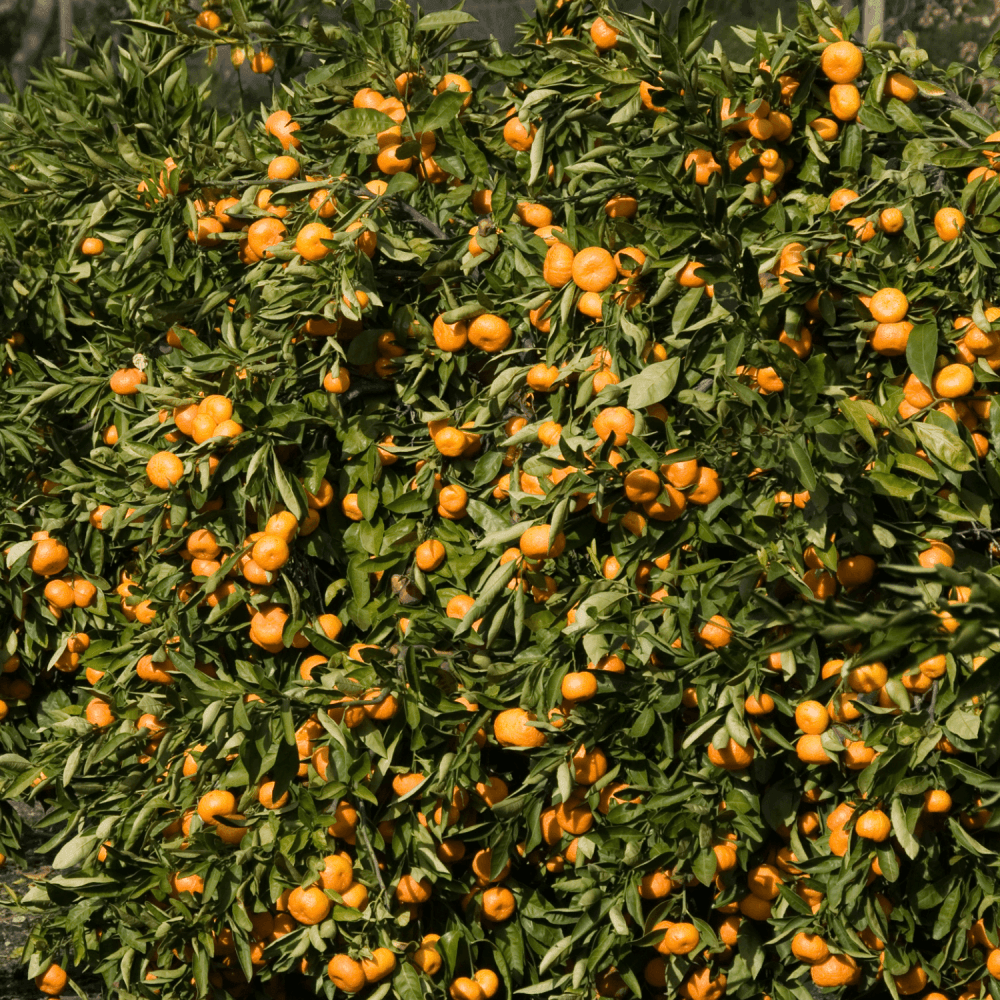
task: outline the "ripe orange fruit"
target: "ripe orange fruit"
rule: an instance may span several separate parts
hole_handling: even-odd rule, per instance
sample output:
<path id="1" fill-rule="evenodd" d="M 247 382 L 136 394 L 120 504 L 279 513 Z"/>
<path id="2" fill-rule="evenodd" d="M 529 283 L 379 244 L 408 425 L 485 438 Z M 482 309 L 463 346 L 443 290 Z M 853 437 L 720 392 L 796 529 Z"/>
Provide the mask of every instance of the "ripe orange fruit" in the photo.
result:
<path id="1" fill-rule="evenodd" d="M 355 993 L 361 991 L 368 983 L 362 964 L 343 953 L 332 956 L 328 964 L 327 969 L 328 976 L 338 990 L 342 990 L 346 993 Z"/>
<path id="2" fill-rule="evenodd" d="M 609 407 L 601 410 L 593 423 L 594 429 L 600 439 L 605 441 L 613 437 L 613 442 L 617 447 L 625 444 L 628 436 L 635 429 L 635 415 L 625 407 Z"/>
<path id="3" fill-rule="evenodd" d="M 697 261 L 689 261 L 677 275 L 678 284 L 682 287 L 689 288 L 697 288 L 704 287 L 707 283 L 705 279 L 699 276 L 696 272 L 705 266 Z"/>
<path id="4" fill-rule="evenodd" d="M 792 939 L 791 948 L 792 954 L 804 962 L 811 964 L 817 964 L 826 961 L 830 954 L 829 949 L 824 939 L 816 934 L 800 931 Z"/>
<path id="5" fill-rule="evenodd" d="M 60 573 L 67 568 L 69 557 L 69 551 L 67 547 L 57 540 L 48 537 L 39 539 L 32 549 L 28 567 L 37 575 L 44 576 L 53 576 Z"/>
<path id="6" fill-rule="evenodd" d="M 529 724 L 538 720 L 534 713 L 518 708 L 505 710 L 499 713 L 494 721 L 494 734 L 501 746 L 533 748 L 543 746 L 547 739 L 547 734 Z"/>
<path id="7" fill-rule="evenodd" d="M 117 371 L 110 377 L 109 384 L 112 391 L 119 395 L 136 395 L 139 391 L 138 386 L 148 382 L 146 373 L 135 368 L 124 368 Z"/>
<path id="8" fill-rule="evenodd" d="M 934 814 L 944 814 L 950 812 L 952 805 L 952 798 L 946 790 L 940 789 L 934 789 L 924 792 L 924 810 L 929 813 Z"/>
<path id="9" fill-rule="evenodd" d="M 761 716 L 769 714 L 774 710 L 775 706 L 774 699 L 765 692 L 760 694 L 759 698 L 752 695 L 748 696 L 744 702 L 744 709 L 746 713 L 755 716 Z"/>
<path id="10" fill-rule="evenodd" d="M 821 736 L 817 734 L 806 734 L 799 738 L 796 744 L 796 755 L 804 763 L 824 765 L 833 763 L 834 759 L 822 744 Z"/>
<path id="11" fill-rule="evenodd" d="M 879 809 L 868 809 L 860 815 L 855 825 L 855 833 L 860 837 L 878 842 L 886 840 L 891 831 L 891 823 L 888 816 Z"/>
<path id="12" fill-rule="evenodd" d="M 254 545 L 251 555 L 252 559 L 263 569 L 267 571 L 276 571 L 286 564 L 290 556 L 290 551 L 287 541 L 278 535 L 265 533 Z"/>
<path id="13" fill-rule="evenodd" d="M 259 218 L 250 224 L 247 234 L 248 248 L 259 258 L 272 256 L 269 248 L 281 242 L 286 232 L 286 227 L 278 218 Z"/>
<path id="14" fill-rule="evenodd" d="M 823 72 L 834 84 L 850 84 L 861 75 L 864 67 L 864 59 L 861 50 L 850 41 L 838 41 L 827 46 L 822 53 L 820 65 Z"/>
<path id="15" fill-rule="evenodd" d="M 87 237 L 81 242 L 80 247 L 81 253 L 86 256 L 97 256 L 104 252 L 104 242 L 100 238 L 92 237 Z"/>
<path id="16" fill-rule="evenodd" d="M 856 118 L 862 103 L 860 92 L 853 83 L 836 83 L 830 88 L 829 99 L 833 113 L 840 121 L 852 121 Z"/>
<path id="17" fill-rule="evenodd" d="M 929 569 L 939 565 L 950 567 L 954 566 L 955 560 L 954 550 L 945 542 L 938 540 L 931 540 L 928 548 L 920 552 L 918 556 L 918 561 L 921 566 Z"/>
<path id="18" fill-rule="evenodd" d="M 813 982 L 819 987 L 852 985 L 860 981 L 861 971 L 856 961 L 850 956 L 842 954 L 831 954 L 827 959 L 812 966 L 810 972 Z"/>
<path id="19" fill-rule="evenodd" d="M 490 887 L 483 892 L 481 903 L 483 918 L 493 923 L 500 923 L 510 918 L 515 911 L 516 903 L 513 893 L 505 887 Z"/>
<path id="20" fill-rule="evenodd" d="M 58 964 L 53 963 L 43 972 L 36 976 L 34 980 L 36 987 L 44 994 L 55 997 L 60 997 L 68 984 L 68 973 Z"/>
<path id="21" fill-rule="evenodd" d="M 201 796 L 198 803 L 198 815 L 206 825 L 215 826 L 220 816 L 231 814 L 236 810 L 236 800 L 234 794 L 225 790 L 213 790 Z"/>
<path id="22" fill-rule="evenodd" d="M 509 117 L 506 122 L 503 131 L 503 137 L 508 146 L 517 151 L 526 151 L 531 148 L 537 131 L 537 126 L 531 123 L 527 126 L 516 117 Z"/>
<path id="23" fill-rule="evenodd" d="M 420 543 L 415 552 L 415 562 L 420 569 L 426 572 L 430 572 L 442 565 L 446 557 L 446 551 L 444 545 L 436 539 L 430 539 Z"/>
<path id="24" fill-rule="evenodd" d="M 902 231 L 905 225 L 905 219 L 900 209 L 892 207 L 881 210 L 879 217 L 879 224 L 881 229 L 887 233 L 894 234 Z"/>
<path id="25" fill-rule="evenodd" d="M 161 489 L 169 489 L 180 481 L 184 473 L 183 463 L 179 457 L 171 452 L 162 451 L 153 455 L 146 464 L 146 474 L 151 484 Z"/>
<path id="26" fill-rule="evenodd" d="M 944 398 L 955 399 L 965 396 L 972 392 L 975 384 L 975 376 L 969 366 L 962 364 L 950 364 L 936 372 L 933 379 L 933 387 L 935 394 Z"/>
<path id="27" fill-rule="evenodd" d="M 446 73 L 434 88 L 434 94 L 438 95 L 448 90 L 456 90 L 461 93 L 469 94 L 464 100 L 462 106 L 462 110 L 466 109 L 471 103 L 472 99 L 472 87 L 470 83 L 464 76 L 454 73 Z"/>
<path id="28" fill-rule="evenodd" d="M 600 54 L 617 46 L 619 32 L 602 17 L 597 17 L 590 28 L 590 37 Z"/>
<path id="29" fill-rule="evenodd" d="M 301 924 L 310 925 L 318 924 L 325 920 L 332 908 L 332 902 L 326 895 L 323 890 L 315 886 L 303 887 L 295 887 L 288 896 L 288 913 Z"/>
<path id="30" fill-rule="evenodd" d="M 573 265 L 575 257 L 575 253 L 567 244 L 556 242 L 551 245 L 546 253 L 543 265 L 543 278 L 551 287 L 560 288 L 566 285 L 573 277 Z"/>
<path id="31" fill-rule="evenodd" d="M 700 186 L 707 186 L 714 174 L 721 174 L 722 168 L 710 151 L 703 149 L 696 149 L 689 152 L 685 157 L 684 166 L 685 172 L 694 165 L 695 183 Z"/>
<path id="32" fill-rule="evenodd" d="M 872 316 L 878 323 L 897 323 L 905 319 L 909 304 L 905 295 L 898 288 L 881 288 L 872 296 L 868 306 Z"/>
<path id="33" fill-rule="evenodd" d="M 888 75 L 883 93 L 907 103 L 911 102 L 919 93 L 917 85 L 911 78 L 900 72 L 893 72 Z"/>
<path id="34" fill-rule="evenodd" d="M 440 953 L 434 946 L 435 942 L 440 939 L 439 935 L 430 934 L 423 936 L 421 943 L 411 958 L 412 963 L 423 973 L 433 976 L 440 970 L 443 963 Z"/>
<path id="35" fill-rule="evenodd" d="M 965 216 L 958 208 L 946 207 L 938 210 L 934 217 L 934 225 L 938 236 L 945 242 L 953 241 L 961 235 L 966 223 Z"/>
<path id="36" fill-rule="evenodd" d="M 331 253 L 331 249 L 323 245 L 322 240 L 332 240 L 334 233 L 329 227 L 322 223 L 313 222 L 306 225 L 299 231 L 295 243 L 295 250 L 304 260 L 315 261 L 321 260 Z"/>
<path id="37" fill-rule="evenodd" d="M 829 204 L 831 212 L 837 212 L 860 197 L 858 193 L 850 189 L 844 188 L 836 190 L 830 197 Z"/>
<path id="38" fill-rule="evenodd" d="M 478 981 L 473 978 L 465 977 L 458 977 L 449 986 L 449 995 L 452 1000 L 486 1000 L 485 993 Z"/>
<path id="39" fill-rule="evenodd" d="M 666 929 L 662 943 L 657 949 L 664 953 L 675 955 L 686 955 L 697 949 L 700 941 L 700 935 L 695 925 L 687 922 L 674 923 Z"/>
<path id="40" fill-rule="evenodd" d="M 992 949 L 987 956 L 987 970 L 994 979 L 1000 979 L 1000 949 Z"/>
<path id="41" fill-rule="evenodd" d="M 399 902 L 408 904 L 421 903 L 430 899 L 433 891 L 432 883 L 426 877 L 419 880 L 409 873 L 401 876 L 395 890 L 395 897 Z"/>
<path id="42" fill-rule="evenodd" d="M 291 156 L 287 155 L 280 155 L 273 158 L 268 166 L 267 175 L 270 180 L 288 180 L 298 177 L 300 168 L 298 160 Z"/>
<path id="43" fill-rule="evenodd" d="M 743 747 L 730 737 L 727 744 L 722 750 L 717 749 L 714 745 L 710 745 L 707 752 L 709 759 L 713 765 L 731 771 L 743 770 L 751 765 L 755 752 L 754 746 Z"/>
<path id="44" fill-rule="evenodd" d="M 565 536 L 561 531 L 552 540 L 550 525 L 535 525 L 525 530 L 521 536 L 519 543 L 520 550 L 527 557 L 533 559 L 555 559 L 564 551 L 566 542 Z"/>
<path id="45" fill-rule="evenodd" d="M 800 702 L 795 711 L 795 722 L 804 733 L 812 735 L 819 735 L 826 731 L 830 721 L 828 712 L 820 702 L 813 700 Z"/>
<path id="46" fill-rule="evenodd" d="M 278 110 L 269 115 L 265 122 L 265 131 L 277 138 L 286 151 L 290 148 L 301 148 L 301 140 L 293 133 L 301 129 L 299 124 L 291 120 L 291 114 L 286 110 Z"/>
<path id="47" fill-rule="evenodd" d="M 698 638 L 708 649 L 717 650 L 723 648 L 732 641 L 732 629 L 727 619 L 721 615 L 713 615 L 702 627 L 698 634 Z"/>
<path id="48" fill-rule="evenodd" d="M 617 276 L 617 268 L 611 253 L 602 247 L 590 246 L 583 249 L 572 258 L 572 277 L 577 286 L 584 291 L 602 292 L 613 284 Z"/>
<path id="49" fill-rule="evenodd" d="M 919 963 L 911 966 L 905 974 L 893 976 L 898 993 L 902 996 L 909 996 L 920 992 L 927 986 L 928 976 Z"/>
<path id="50" fill-rule="evenodd" d="M 565 675 L 561 683 L 561 696 L 569 702 L 581 702 L 590 700 L 596 695 L 598 688 L 597 680 L 592 671 L 583 671 L 581 672 L 571 672 Z"/>
<path id="51" fill-rule="evenodd" d="M 838 137 L 839 131 L 839 125 L 835 120 L 824 117 L 819 117 L 814 119 L 810 126 L 817 133 L 820 138 L 827 142 L 832 142 Z"/>
<path id="52" fill-rule="evenodd" d="M 486 313 L 475 318 L 468 326 L 468 341 L 486 352 L 492 353 L 504 350 L 509 344 L 512 338 L 512 330 L 508 323 L 501 317 L 493 314 Z"/>

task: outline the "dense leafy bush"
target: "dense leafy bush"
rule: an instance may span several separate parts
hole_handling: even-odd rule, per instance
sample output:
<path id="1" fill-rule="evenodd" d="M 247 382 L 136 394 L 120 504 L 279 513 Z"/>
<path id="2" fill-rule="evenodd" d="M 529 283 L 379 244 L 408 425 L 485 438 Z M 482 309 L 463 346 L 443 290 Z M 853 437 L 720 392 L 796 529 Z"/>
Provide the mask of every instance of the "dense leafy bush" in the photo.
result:
<path id="1" fill-rule="evenodd" d="M 696 0 L 673 21 L 570 2 L 540 3 L 513 53 L 451 38 L 461 12 L 420 16 L 355 0 L 335 26 L 297 24 L 294 5 L 233 3 L 201 11 L 137 6 L 127 48 L 82 52 L 74 68 L 51 63 L 2 118 L 2 393 L 4 798 L 44 801 L 56 867 L 18 905 L 42 916 L 31 936 L 29 972 L 49 994 L 89 969 L 118 997 L 369 995 L 531 996 L 812 997 L 819 987 L 955 998 L 998 997 L 998 642 L 994 526 L 1000 417 L 990 402 L 1000 367 L 997 142 L 969 70 L 938 71 L 911 48 L 846 42 L 858 25 L 816 0 L 792 26 L 740 34 L 755 56 L 744 66 L 702 46 L 712 22 Z M 193 51 L 244 59 L 281 76 L 271 105 L 222 121 L 186 70 Z M 18 826 L 8 817 L 0 841 L 17 858 Z"/>

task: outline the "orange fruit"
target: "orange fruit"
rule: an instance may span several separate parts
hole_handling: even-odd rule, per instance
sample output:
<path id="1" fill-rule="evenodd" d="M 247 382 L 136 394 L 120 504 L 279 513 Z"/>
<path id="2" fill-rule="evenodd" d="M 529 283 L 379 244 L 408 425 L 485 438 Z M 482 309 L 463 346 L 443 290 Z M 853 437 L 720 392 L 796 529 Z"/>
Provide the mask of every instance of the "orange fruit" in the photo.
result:
<path id="1" fill-rule="evenodd" d="M 322 890 L 314 885 L 306 888 L 298 887 L 293 889 L 288 898 L 288 913 L 301 924 L 310 925 L 315 925 L 324 921 L 332 909 L 332 902 Z"/>
<path id="2" fill-rule="evenodd" d="M 905 219 L 900 209 L 892 207 L 881 210 L 879 217 L 879 224 L 881 229 L 887 233 L 894 234 L 902 231 L 905 225 Z"/>
<path id="3" fill-rule="evenodd" d="M 905 319 L 909 304 L 905 295 L 898 288 L 882 288 L 875 292 L 868 305 L 869 310 L 873 318 L 879 323 L 898 323 Z"/>
<path id="4" fill-rule="evenodd" d="M 828 712 L 820 702 L 813 700 L 808 700 L 799 703 L 795 711 L 795 722 L 804 733 L 812 735 L 819 735 L 826 731 L 830 721 Z"/>
<path id="5" fill-rule="evenodd" d="M 864 59 L 861 50 L 850 41 L 838 41 L 827 46 L 822 53 L 820 65 L 823 72 L 834 84 L 847 84 L 851 83 L 860 76 L 864 68 Z"/>
<path id="6" fill-rule="evenodd" d="M 956 399 L 967 395 L 972 392 L 975 384 L 975 376 L 969 366 L 962 364 L 949 364 L 935 373 L 933 380 L 933 389 L 936 395 L 950 399 Z"/>
<path id="7" fill-rule="evenodd" d="M 698 638 L 704 646 L 715 651 L 728 645 L 732 639 L 732 630 L 730 624 L 726 618 L 720 615 L 713 615 L 702 627 L 698 634 Z"/>
<path id="8" fill-rule="evenodd" d="M 59 964 L 52 963 L 43 972 L 36 976 L 34 980 L 36 988 L 46 995 L 56 997 L 60 997 L 68 984 L 68 974 Z"/>
<path id="9" fill-rule="evenodd" d="M 574 276 L 573 267 L 576 253 L 567 245 L 556 241 L 547 250 L 543 265 L 543 278 L 551 287 L 560 288 L 567 284 Z M 608 285 L 612 284 L 609 280 Z"/>
<path id="10" fill-rule="evenodd" d="M 171 452 L 161 451 L 153 455 L 146 464 L 146 474 L 151 484 L 161 489 L 168 489 L 177 484 L 183 476 L 184 472 L 183 464 L 180 458 Z"/>
<path id="11" fill-rule="evenodd" d="M 506 144 L 516 151 L 526 151 L 531 148 L 537 131 L 537 126 L 531 123 L 527 126 L 516 117 L 509 117 L 506 122 L 503 131 L 503 137 Z"/>
<path id="12" fill-rule="evenodd" d="M 743 770 L 751 764 L 755 753 L 754 747 L 750 745 L 743 747 L 730 737 L 725 747 L 721 750 L 717 749 L 714 745 L 710 745 L 707 752 L 710 762 L 717 767 L 732 771 Z"/>
<path id="13" fill-rule="evenodd" d="M 462 110 L 466 109 L 471 103 L 472 99 L 472 87 L 470 83 L 464 76 L 454 73 L 446 73 L 437 84 L 434 89 L 434 94 L 438 95 L 448 90 L 455 90 L 468 95 L 464 100 L 462 104 Z"/>
<path id="14" fill-rule="evenodd" d="M 468 326 L 468 341 L 486 352 L 493 353 L 505 349 L 509 344 L 512 338 L 512 331 L 508 323 L 502 317 L 492 314 L 486 313 L 475 318 Z"/>
<path id="15" fill-rule="evenodd" d="M 505 710 L 499 713 L 494 721 L 494 733 L 501 746 L 530 748 L 542 746 L 547 740 L 545 733 L 529 724 L 538 720 L 535 714 L 519 708 Z"/>
<path id="16" fill-rule="evenodd" d="M 110 377 L 109 384 L 112 391 L 119 395 L 137 395 L 139 385 L 146 384 L 148 380 L 144 372 L 134 368 L 124 368 L 117 371 Z"/>
<path id="17" fill-rule="evenodd" d="M 891 831 L 891 823 L 888 816 L 879 809 L 868 809 L 859 816 L 855 825 L 855 833 L 860 837 L 878 842 L 886 840 Z"/>
<path id="18" fill-rule="evenodd" d="M 938 540 L 931 540 L 928 548 L 920 552 L 918 556 L 918 561 L 921 566 L 929 569 L 939 565 L 950 567 L 954 566 L 955 560 L 955 554 L 952 548 L 945 542 Z"/>
<path id="19" fill-rule="evenodd" d="M 946 207 L 938 210 L 934 217 L 934 225 L 938 236 L 945 242 L 953 241 L 959 237 L 966 224 L 965 216 L 958 208 Z"/>
<path id="20" fill-rule="evenodd" d="M 810 971 L 811 978 L 816 985 L 824 987 L 852 985 L 860 981 L 861 971 L 856 961 L 850 956 L 842 954 L 832 954 L 823 961 L 813 965 Z"/>
<path id="21" fill-rule="evenodd" d="M 804 962 L 815 964 L 825 961 L 829 956 L 829 949 L 824 939 L 816 934 L 800 931 L 793 937 L 791 945 L 792 954 Z"/>
<path id="22" fill-rule="evenodd" d="M 250 224 L 247 234 L 248 247 L 259 258 L 272 257 L 269 248 L 283 241 L 286 231 L 286 227 L 281 221 L 275 218 L 259 218 Z"/>
<path id="23" fill-rule="evenodd" d="M 592 24 L 590 31 L 590 37 L 600 54 L 617 46 L 619 32 L 602 17 L 598 17 Z"/>
<path id="24" fill-rule="evenodd" d="M 842 188 L 833 192 L 829 199 L 830 210 L 834 212 L 838 212 L 847 205 L 856 200 L 860 197 L 857 192 L 846 188 Z"/>
<path id="25" fill-rule="evenodd" d="M 591 246 L 583 249 L 572 258 L 572 277 L 577 286 L 584 291 L 602 292 L 613 284 L 617 276 L 617 267 L 611 253 L 601 247 Z"/>
<path id="26" fill-rule="evenodd" d="M 900 72 L 892 72 L 887 77 L 883 93 L 907 103 L 916 98 L 919 92 L 917 85 L 911 78 Z"/>
<path id="27" fill-rule="evenodd" d="M 361 991 L 368 983 L 362 964 L 345 954 L 336 954 L 330 960 L 327 967 L 327 975 L 336 988 L 347 993 L 355 993 Z"/>
<path id="28" fill-rule="evenodd" d="M 322 240 L 332 240 L 334 233 L 329 227 L 322 223 L 313 222 L 304 226 L 297 235 L 295 243 L 295 250 L 304 260 L 315 261 L 321 260 L 331 253 L 331 249 L 323 245 Z"/>

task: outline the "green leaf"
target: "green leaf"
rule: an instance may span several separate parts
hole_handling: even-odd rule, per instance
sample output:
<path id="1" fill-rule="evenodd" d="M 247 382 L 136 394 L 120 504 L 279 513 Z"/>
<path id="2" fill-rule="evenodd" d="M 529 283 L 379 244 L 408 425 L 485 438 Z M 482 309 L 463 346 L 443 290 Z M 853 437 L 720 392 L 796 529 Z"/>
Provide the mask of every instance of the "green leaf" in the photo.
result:
<path id="1" fill-rule="evenodd" d="M 909 829 L 901 798 L 896 797 L 892 802 L 890 814 L 892 825 L 892 832 L 907 855 L 912 861 L 920 851 L 920 843 Z"/>
<path id="2" fill-rule="evenodd" d="M 675 357 L 649 365 L 639 373 L 621 383 L 622 388 L 628 387 L 629 394 L 627 404 L 630 409 L 638 409 L 666 399 L 674 388 L 680 369 L 680 359 Z"/>
<path id="3" fill-rule="evenodd" d="M 704 297 L 704 288 L 689 288 L 675 308 L 672 320 L 672 331 L 675 336 L 681 333 L 686 327 L 695 310 Z"/>
<path id="4" fill-rule="evenodd" d="M 874 471 L 869 473 L 867 477 L 874 487 L 876 492 L 885 496 L 907 499 L 912 498 L 918 490 L 917 486 L 904 479 L 891 474 Z"/>
<path id="5" fill-rule="evenodd" d="M 448 123 L 456 119 L 467 95 L 457 91 L 447 90 L 436 96 L 427 111 L 421 116 L 419 128 L 414 131 L 423 131 L 439 129 Z"/>
<path id="6" fill-rule="evenodd" d="M 936 323 L 932 322 L 915 324 L 907 339 L 906 354 L 907 364 L 920 381 L 928 387 L 932 384 L 938 345 L 938 332 Z"/>
<path id="7" fill-rule="evenodd" d="M 963 472 L 972 470 L 972 453 L 957 434 L 931 423 L 921 422 L 913 425 L 916 435 L 926 450 L 944 464 L 957 471 Z"/>
<path id="8" fill-rule="evenodd" d="M 872 427 L 867 417 L 868 412 L 875 416 L 879 416 L 877 408 L 872 404 L 863 401 L 844 398 L 838 401 L 838 407 L 844 415 L 848 418 L 855 429 L 871 447 L 876 447 L 876 441 Z"/>
<path id="9" fill-rule="evenodd" d="M 443 28 L 466 23 L 476 23 L 477 19 L 471 15 L 459 10 L 447 10 L 427 14 L 418 21 L 414 30 L 418 32 L 435 31 Z"/>
<path id="10" fill-rule="evenodd" d="M 369 108 L 351 108 L 340 112 L 330 120 L 331 124 L 346 135 L 354 137 L 373 137 L 378 133 L 396 126 L 394 120 L 382 112 Z"/>

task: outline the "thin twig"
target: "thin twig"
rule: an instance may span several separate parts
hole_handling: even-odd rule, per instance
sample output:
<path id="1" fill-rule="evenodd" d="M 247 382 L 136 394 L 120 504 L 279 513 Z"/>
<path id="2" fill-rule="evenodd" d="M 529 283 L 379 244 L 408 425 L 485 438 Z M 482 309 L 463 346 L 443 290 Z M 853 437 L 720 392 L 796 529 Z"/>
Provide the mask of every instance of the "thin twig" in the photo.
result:
<path id="1" fill-rule="evenodd" d="M 378 860 L 367 833 L 367 829 L 368 819 L 366 810 L 363 802 L 359 801 L 358 805 L 361 821 L 358 825 L 357 830 L 360 834 L 371 860 L 375 875 L 380 887 L 381 892 L 384 896 L 387 891 L 386 886 L 382 878 Z"/>
<path id="2" fill-rule="evenodd" d="M 399 208 L 414 221 L 420 224 L 438 239 L 446 239 L 447 235 L 431 220 L 404 201 L 397 201 L 393 198 Z"/>

